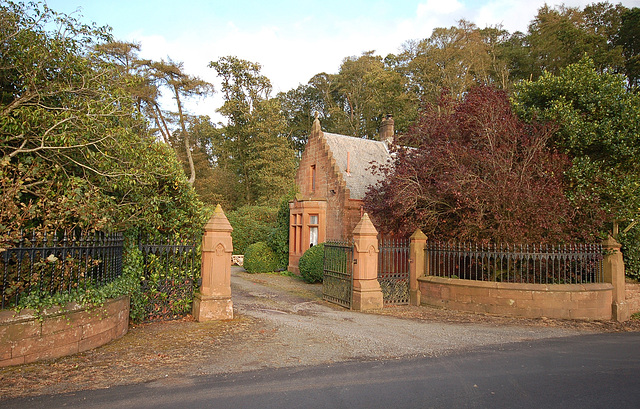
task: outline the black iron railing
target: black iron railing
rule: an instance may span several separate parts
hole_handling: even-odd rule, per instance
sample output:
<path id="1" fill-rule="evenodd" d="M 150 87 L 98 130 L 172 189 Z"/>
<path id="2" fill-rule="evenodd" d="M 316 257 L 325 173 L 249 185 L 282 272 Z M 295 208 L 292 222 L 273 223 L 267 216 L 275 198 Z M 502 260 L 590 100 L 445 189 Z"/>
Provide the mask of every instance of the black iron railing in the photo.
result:
<path id="1" fill-rule="evenodd" d="M 382 290 L 384 303 L 386 305 L 404 305 L 409 303 L 409 240 L 405 239 L 384 239 L 379 242 L 378 267 L 378 280 Z"/>
<path id="2" fill-rule="evenodd" d="M 145 314 L 144 321 L 153 321 L 175 319 L 179 318 L 191 312 L 194 292 L 199 282 L 201 270 L 201 257 L 199 236 L 186 238 L 150 238 L 140 239 L 139 248 L 143 256 L 143 264 L 144 268 L 141 286 Z"/>
<path id="3" fill-rule="evenodd" d="M 603 253 L 602 246 L 598 244 L 550 246 L 544 245 L 498 245 L 490 244 L 482 245 L 463 243 L 427 243 L 426 251 L 427 275 L 473 280 L 520 283 L 555 284 L 604 283 L 603 268 Z"/>
<path id="4" fill-rule="evenodd" d="M 120 276 L 122 272 L 123 237 L 121 233 L 107 234 L 99 232 L 88 234 L 74 234 L 55 232 L 20 237 L 16 242 L 0 244 L 1 308 L 8 308 L 18 305 L 20 298 L 35 292 L 52 294 L 70 292 L 77 289 L 85 289 L 90 286 L 99 286 L 111 282 Z"/>

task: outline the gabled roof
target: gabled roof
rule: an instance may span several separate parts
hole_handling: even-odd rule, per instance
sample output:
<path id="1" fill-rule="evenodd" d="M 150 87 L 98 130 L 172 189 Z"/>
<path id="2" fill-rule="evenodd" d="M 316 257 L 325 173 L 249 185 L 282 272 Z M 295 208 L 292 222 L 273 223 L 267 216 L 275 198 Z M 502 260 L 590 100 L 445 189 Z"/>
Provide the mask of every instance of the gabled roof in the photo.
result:
<path id="1" fill-rule="evenodd" d="M 380 179 L 382 175 L 374 175 L 371 170 L 372 162 L 382 165 L 387 163 L 391 158 L 386 142 L 365 139 L 323 132 L 323 135 L 334 159 L 336 165 L 340 171 L 347 188 L 350 190 L 350 198 L 363 200 L 368 186 L 376 184 Z"/>

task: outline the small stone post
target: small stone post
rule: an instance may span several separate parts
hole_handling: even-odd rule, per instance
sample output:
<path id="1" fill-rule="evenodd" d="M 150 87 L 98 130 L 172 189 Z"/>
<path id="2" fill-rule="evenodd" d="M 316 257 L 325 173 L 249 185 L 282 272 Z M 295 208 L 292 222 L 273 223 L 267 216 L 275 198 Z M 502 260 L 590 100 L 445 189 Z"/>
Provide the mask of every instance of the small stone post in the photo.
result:
<path id="1" fill-rule="evenodd" d="M 627 321 L 630 317 L 629 305 L 625 302 L 625 270 L 621 248 L 621 244 L 616 241 L 613 237 L 609 236 L 603 243 L 603 247 L 605 254 L 603 262 L 604 276 L 604 281 L 613 284 L 612 305 L 612 319 L 620 322 Z"/>
<path id="2" fill-rule="evenodd" d="M 378 270 L 378 255 L 379 251 L 378 246 L 377 231 L 366 212 L 353 230 L 354 250 L 353 285 L 352 310 L 361 311 L 380 309 L 383 307 L 383 298 L 382 291 L 377 278 Z"/>
<path id="3" fill-rule="evenodd" d="M 421 294 L 418 285 L 418 277 L 424 276 L 426 273 L 425 249 L 427 237 L 419 228 L 410 236 L 409 255 L 410 270 L 409 281 L 409 285 L 410 305 L 420 306 L 420 302 Z"/>
<path id="4" fill-rule="evenodd" d="M 231 257 L 233 249 L 231 234 L 232 228 L 220 205 L 218 205 L 209 221 L 205 226 L 205 232 L 202 239 L 202 260 L 201 271 L 202 283 L 199 291 L 194 295 L 193 310 L 193 315 L 196 321 L 204 321 L 233 319 L 233 305 L 231 299 L 230 277 L 231 263 Z"/>

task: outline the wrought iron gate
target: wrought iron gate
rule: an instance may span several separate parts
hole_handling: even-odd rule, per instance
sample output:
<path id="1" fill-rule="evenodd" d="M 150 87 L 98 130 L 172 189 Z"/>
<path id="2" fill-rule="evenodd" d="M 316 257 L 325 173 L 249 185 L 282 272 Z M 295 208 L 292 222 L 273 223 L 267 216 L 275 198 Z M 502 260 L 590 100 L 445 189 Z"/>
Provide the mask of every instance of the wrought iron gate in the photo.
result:
<path id="1" fill-rule="evenodd" d="M 409 240 L 382 240 L 379 245 L 378 275 L 378 279 L 383 295 L 383 300 L 385 305 L 405 305 L 409 304 Z"/>
<path id="2" fill-rule="evenodd" d="M 151 242 L 140 242 L 139 247 L 143 255 L 144 273 L 141 287 L 144 300 L 145 321 L 167 320 L 180 318 L 191 312 L 194 290 L 200 276 L 200 262 L 198 241 L 194 238 L 173 241 Z"/>
<path id="3" fill-rule="evenodd" d="M 353 274 L 352 270 L 353 262 L 353 248 L 351 244 L 346 242 L 327 242 L 324 246 L 323 277 L 323 299 L 330 302 L 343 306 L 347 308 L 351 308 L 353 283 Z"/>

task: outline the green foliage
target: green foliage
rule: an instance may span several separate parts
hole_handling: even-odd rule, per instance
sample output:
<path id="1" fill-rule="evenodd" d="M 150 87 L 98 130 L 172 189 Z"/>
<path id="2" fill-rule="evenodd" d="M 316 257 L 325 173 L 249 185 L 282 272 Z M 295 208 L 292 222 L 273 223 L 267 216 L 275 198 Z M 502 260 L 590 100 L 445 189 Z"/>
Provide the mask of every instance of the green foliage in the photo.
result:
<path id="1" fill-rule="evenodd" d="M 267 242 L 275 254 L 278 261 L 278 267 L 281 269 L 286 269 L 288 265 L 289 247 L 289 221 L 290 217 L 289 210 L 289 200 L 293 199 L 294 195 L 295 194 L 291 193 L 282 198 L 276 217 L 276 224 L 269 234 Z"/>
<path id="2" fill-rule="evenodd" d="M 581 196 L 600 203 L 601 208 L 621 220 L 634 218 L 640 211 L 640 197 L 637 193 L 640 186 L 640 164 L 637 159 L 640 153 L 640 95 L 627 91 L 624 76 L 607 73 L 599 73 L 591 59 L 585 58 L 578 63 L 561 70 L 558 75 L 546 74 L 536 81 L 525 81 L 518 86 L 514 99 L 515 108 L 524 118 L 555 122 L 559 127 L 551 146 L 568 154 L 574 161 L 568 175 L 572 182 L 569 194 L 573 196 Z"/>
<path id="3" fill-rule="evenodd" d="M 561 6 L 554 8 L 545 5 L 539 9 L 537 15 L 529 26 L 527 37 L 530 56 L 533 63 L 530 67 L 532 76 L 536 79 L 546 71 L 556 74 L 562 69 L 573 63 L 577 63 L 585 54 L 591 56 L 600 71 L 612 66 L 616 72 L 623 65 L 622 50 L 612 40 L 617 32 L 617 26 L 620 20 L 621 7 L 598 8 L 596 3 L 582 11 L 578 8 Z"/>
<path id="4" fill-rule="evenodd" d="M 144 300 L 141 288 L 141 282 L 144 270 L 143 261 L 143 256 L 137 243 L 138 235 L 131 232 L 125 239 L 125 245 L 123 255 L 123 268 L 122 279 L 127 292 L 131 296 L 130 307 L 130 318 L 132 322 L 142 322 L 145 316 Z"/>
<path id="5" fill-rule="evenodd" d="M 192 261 L 202 258 L 198 247 L 188 251 L 165 251 L 157 253 L 150 253 L 146 255 L 144 269 L 146 274 L 142 277 L 141 304 L 145 313 L 144 320 L 170 319 L 181 317 L 191 312 L 194 293 L 194 287 L 200 277 L 200 265 Z M 183 241 L 177 241 L 173 242 L 188 244 Z"/>
<path id="6" fill-rule="evenodd" d="M 197 176 L 193 185 L 201 201 L 206 204 L 212 206 L 219 204 L 227 211 L 234 209 L 230 200 L 233 196 L 232 188 L 236 187 L 230 182 L 228 174 L 216 161 L 220 142 L 219 131 L 208 116 L 199 116 L 190 121 L 188 130 L 193 145 L 192 150 L 193 161 Z M 183 160 L 184 154 L 184 148 L 181 148 L 179 156 L 183 165 L 185 172 L 188 172 L 187 160 Z"/>
<path id="7" fill-rule="evenodd" d="M 636 225 L 630 229 L 625 234 L 622 230 L 617 239 L 622 245 L 621 251 L 623 255 L 625 268 L 625 275 L 636 280 L 640 280 L 640 227 Z M 623 231 L 626 223 L 620 226 Z"/>
<path id="8" fill-rule="evenodd" d="M 621 24 L 617 38 L 617 43 L 621 45 L 623 49 L 623 55 L 625 58 L 625 72 L 631 86 L 640 87 L 640 8 L 636 7 L 624 12 L 621 19 Z"/>
<path id="9" fill-rule="evenodd" d="M 225 103 L 218 111 L 228 119 L 228 124 L 213 135 L 216 139 L 211 141 L 210 160 L 228 176 L 229 193 L 233 193 L 233 205 L 239 207 L 245 205 L 259 205 L 276 206 L 280 197 L 292 188 L 296 164 L 295 153 L 289 142 L 287 124 L 278 100 L 269 98 L 271 87 L 269 79 L 260 73 L 261 65 L 234 57 L 229 56 L 210 63 L 210 67 L 215 69 L 222 80 L 222 92 Z"/>
<path id="10" fill-rule="evenodd" d="M 322 282 L 323 278 L 324 247 L 324 242 L 319 244 L 308 249 L 302 256 L 299 261 L 299 268 L 301 276 L 306 283 L 313 283 Z"/>
<path id="11" fill-rule="evenodd" d="M 112 55 L 99 46 L 112 41 L 108 28 L 83 24 L 64 14 L 56 13 L 43 4 L 19 4 L 4 1 L 0 6 L 0 38 L 3 48 L 0 58 L 0 69 L 3 73 L 0 83 L 0 186 L 4 192 L 0 200 L 4 210 L 0 215 L 0 236 L 11 236 L 15 232 L 43 227 L 64 230 L 127 230 L 135 227 L 143 230 L 168 232 L 178 229 L 200 228 L 204 222 L 201 203 L 186 179 L 173 150 L 157 142 L 150 133 L 148 124 L 140 115 L 130 87 L 140 81 L 114 62 Z"/>
<path id="12" fill-rule="evenodd" d="M 529 120 L 537 119 L 556 123 L 559 128 L 551 146 L 567 153 L 572 159 L 572 165 L 567 174 L 571 182 L 567 193 L 571 200 L 582 197 L 599 206 L 608 216 L 610 220 L 634 220 L 640 212 L 640 163 L 637 159 L 640 155 L 640 95 L 628 90 L 624 76 L 607 73 L 600 73 L 589 58 L 585 58 L 578 63 L 561 70 L 558 75 L 545 74 L 536 81 L 519 84 L 514 99 L 514 104 L 521 115 Z M 636 227 L 620 237 L 628 275 L 636 278 L 640 270 L 640 235 Z"/>
<path id="13" fill-rule="evenodd" d="M 233 228 L 232 235 L 234 250 L 234 254 L 244 254 L 248 246 L 254 243 L 267 241 L 270 233 L 276 224 L 277 208 L 262 206 L 244 206 L 236 210 L 227 213 L 227 217 L 230 223 Z"/>
<path id="14" fill-rule="evenodd" d="M 247 272 L 252 273 L 266 273 L 275 271 L 278 267 L 278 261 L 276 256 L 267 243 L 263 242 L 258 242 L 248 246 L 244 254 L 244 267 Z"/>
<path id="15" fill-rule="evenodd" d="M 456 98 L 462 98 L 469 89 L 474 86 L 488 84 L 504 88 L 508 86 L 508 69 L 502 45 L 507 42 L 506 32 L 498 28 L 479 29 L 476 25 L 462 19 L 457 26 L 435 28 L 430 37 L 417 42 L 408 42 L 398 57 L 398 70 L 406 76 L 411 90 L 416 94 L 417 100 L 435 102 L 444 89 Z"/>

